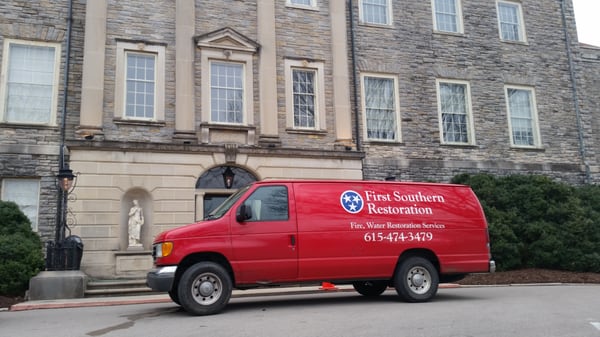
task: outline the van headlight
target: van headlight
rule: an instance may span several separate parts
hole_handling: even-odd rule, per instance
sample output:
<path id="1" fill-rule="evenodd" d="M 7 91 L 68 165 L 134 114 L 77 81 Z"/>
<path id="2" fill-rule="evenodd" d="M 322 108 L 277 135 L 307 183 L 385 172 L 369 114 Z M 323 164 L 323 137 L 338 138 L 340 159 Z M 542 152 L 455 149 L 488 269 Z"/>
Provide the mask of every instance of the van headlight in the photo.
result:
<path id="1" fill-rule="evenodd" d="M 165 257 L 169 256 L 172 252 L 173 248 L 173 243 L 171 242 L 161 242 L 163 243 L 158 243 L 153 245 L 153 256 L 155 259 L 158 258 Z"/>

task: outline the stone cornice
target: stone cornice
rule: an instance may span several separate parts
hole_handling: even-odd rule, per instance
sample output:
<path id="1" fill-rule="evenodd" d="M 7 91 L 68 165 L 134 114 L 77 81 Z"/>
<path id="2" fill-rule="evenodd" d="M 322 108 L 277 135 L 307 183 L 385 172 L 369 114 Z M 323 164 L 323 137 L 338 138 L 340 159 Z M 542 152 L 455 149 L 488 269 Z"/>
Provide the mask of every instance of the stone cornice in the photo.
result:
<path id="1" fill-rule="evenodd" d="M 174 153 L 200 153 L 204 154 L 217 153 L 225 153 L 225 144 L 216 145 L 214 144 L 182 144 L 160 143 L 134 142 L 104 141 L 97 141 L 75 140 L 71 139 L 66 141 L 67 147 L 71 150 L 108 151 L 152 152 L 157 153 L 163 152 Z M 255 155 L 269 157 L 289 157 L 320 158 L 330 158 L 354 160 L 361 160 L 365 157 L 365 152 L 328 150 L 316 149 L 303 149 L 272 147 L 246 146 L 240 146 L 236 149 L 238 154 Z"/>

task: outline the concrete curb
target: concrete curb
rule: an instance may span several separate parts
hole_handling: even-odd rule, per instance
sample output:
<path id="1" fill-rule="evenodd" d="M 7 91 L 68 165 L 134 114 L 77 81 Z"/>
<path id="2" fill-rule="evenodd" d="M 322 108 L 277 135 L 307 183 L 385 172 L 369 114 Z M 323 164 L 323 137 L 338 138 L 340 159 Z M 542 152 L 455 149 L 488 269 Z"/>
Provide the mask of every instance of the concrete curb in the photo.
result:
<path id="1" fill-rule="evenodd" d="M 167 294 L 162 294 L 145 295 L 86 298 L 29 301 L 16 304 L 11 306 L 7 311 L 20 311 L 44 309 L 72 308 L 123 305 L 161 303 L 168 303 L 172 301 Z M 353 292 L 355 291 L 351 285 L 343 285 L 337 286 L 333 285 L 333 287 L 306 286 L 286 287 L 263 288 L 247 290 L 234 290 L 232 294 L 232 298 L 240 298 L 262 296 L 295 295 L 323 293 L 326 292 Z M 458 288 L 462 285 L 456 284 L 439 284 L 440 289 Z"/>

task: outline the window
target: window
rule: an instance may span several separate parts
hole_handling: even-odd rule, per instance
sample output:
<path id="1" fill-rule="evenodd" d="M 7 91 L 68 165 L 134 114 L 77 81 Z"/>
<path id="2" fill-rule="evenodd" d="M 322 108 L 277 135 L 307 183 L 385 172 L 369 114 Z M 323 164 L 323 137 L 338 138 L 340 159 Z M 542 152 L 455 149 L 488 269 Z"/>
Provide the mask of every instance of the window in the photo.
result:
<path id="1" fill-rule="evenodd" d="M 211 122 L 241 124 L 243 121 L 243 114 L 244 108 L 243 103 L 244 97 L 243 76 L 244 72 L 242 64 L 236 63 L 217 61 L 212 61 L 211 64 Z"/>
<path id="2" fill-rule="evenodd" d="M 359 0 L 359 16 L 360 22 L 368 24 L 387 25 L 391 25 L 391 0 Z"/>
<path id="3" fill-rule="evenodd" d="M 539 132 L 537 124 L 537 115 L 535 105 L 535 98 L 533 89 L 521 87 L 507 87 L 505 90 L 508 110 L 511 144 L 515 146 L 530 147 L 539 146 Z"/>
<path id="4" fill-rule="evenodd" d="M 116 82 L 115 87 L 115 117 L 124 120 L 149 121 L 164 121 L 164 102 L 165 80 L 164 76 L 165 58 L 165 50 L 164 46 L 150 45 L 143 43 L 135 43 L 117 42 Z"/>
<path id="5" fill-rule="evenodd" d="M 455 81 L 438 81 L 438 107 L 440 118 L 440 130 L 442 143 L 451 144 L 473 144 L 471 115 L 470 95 L 470 91 L 468 83 Z"/>
<path id="6" fill-rule="evenodd" d="M 1 73 L 4 75 L 0 84 L 0 122 L 33 124 L 56 125 L 55 119 L 57 104 L 59 68 L 60 58 L 60 44 L 11 40 L 6 38 L 4 45 L 5 56 L 3 60 Z"/>
<path id="7" fill-rule="evenodd" d="M 292 69 L 292 89 L 294 113 L 294 127 L 301 128 L 315 128 L 316 93 L 315 70 Z"/>
<path id="8" fill-rule="evenodd" d="M 370 140 L 391 141 L 400 141 L 399 137 L 400 133 L 399 126 L 398 96 L 396 91 L 397 81 L 396 77 L 376 75 L 365 75 L 361 75 L 363 92 L 362 99 L 366 129 L 366 138 Z"/>
<path id="9" fill-rule="evenodd" d="M 434 24 L 435 30 L 444 32 L 463 33 L 462 21 L 462 17 L 460 4 L 460 0 L 433 0 L 432 3 Z"/>
<path id="10" fill-rule="evenodd" d="M 144 54 L 132 52 L 126 52 L 127 56 L 126 60 L 127 64 L 126 87 L 126 103 L 125 114 L 127 118 L 132 118 L 151 119 L 154 117 L 155 103 L 155 89 L 156 77 L 155 79 L 156 57 L 154 54 Z"/>
<path id="11" fill-rule="evenodd" d="M 265 186 L 257 189 L 248 199 L 244 201 L 245 205 L 250 207 L 253 212 L 249 221 L 281 221 L 288 220 L 288 197 L 287 188 L 284 186 Z"/>
<path id="12" fill-rule="evenodd" d="M 38 226 L 39 191 L 40 187 L 39 180 L 35 179 L 16 179 L 8 178 L 2 180 L 2 200 L 15 202 L 21 210 L 29 219 L 33 230 L 37 232 Z"/>
<path id="13" fill-rule="evenodd" d="M 224 194 L 205 194 L 203 198 L 203 212 L 202 219 L 206 218 L 206 217 L 226 200 L 228 199 L 230 195 Z"/>
<path id="14" fill-rule="evenodd" d="M 287 5 L 290 6 L 304 8 L 316 8 L 316 0 L 287 0 Z"/>
<path id="15" fill-rule="evenodd" d="M 323 88 L 324 78 L 324 64 L 317 62 L 313 62 L 290 60 L 286 60 L 286 105 L 288 113 L 287 127 L 292 129 L 315 130 L 325 130 L 324 101 L 324 92 Z"/>
<path id="16" fill-rule="evenodd" d="M 253 55 L 258 51 L 258 44 L 229 28 L 225 28 L 196 38 L 196 44 L 200 51 L 202 75 L 201 92 L 201 122 L 203 142 L 208 142 L 209 126 L 213 128 L 223 127 L 230 128 L 246 127 L 254 123 Z"/>
<path id="17" fill-rule="evenodd" d="M 500 38 L 505 41 L 525 41 L 525 37 L 524 26 L 522 16 L 521 5 L 518 3 L 499 1 L 497 5 Z"/>

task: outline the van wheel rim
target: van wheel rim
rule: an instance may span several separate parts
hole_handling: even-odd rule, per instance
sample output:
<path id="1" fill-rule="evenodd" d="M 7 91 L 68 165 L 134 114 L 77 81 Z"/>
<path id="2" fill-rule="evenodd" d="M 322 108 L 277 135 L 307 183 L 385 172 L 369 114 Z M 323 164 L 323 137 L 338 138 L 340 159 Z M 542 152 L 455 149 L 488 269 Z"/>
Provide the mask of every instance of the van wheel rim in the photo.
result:
<path id="1" fill-rule="evenodd" d="M 210 305 L 218 301 L 222 293 L 222 282 L 215 274 L 211 273 L 203 273 L 196 278 L 192 285 L 192 294 L 195 301 L 202 305 Z"/>
<path id="2" fill-rule="evenodd" d="M 419 266 L 411 268 L 408 272 L 407 277 L 407 285 L 411 291 L 417 294 L 424 294 L 428 292 L 431 286 L 432 277 L 428 270 Z"/>

